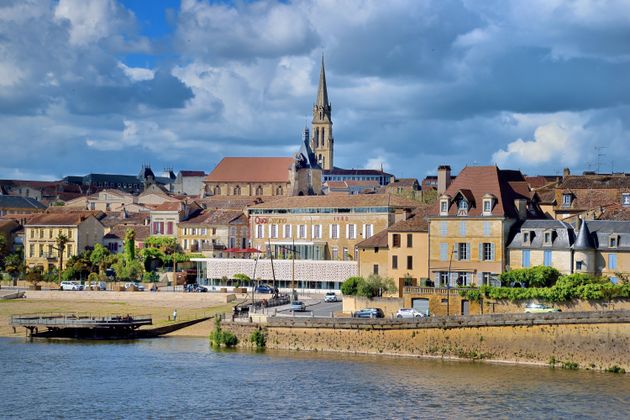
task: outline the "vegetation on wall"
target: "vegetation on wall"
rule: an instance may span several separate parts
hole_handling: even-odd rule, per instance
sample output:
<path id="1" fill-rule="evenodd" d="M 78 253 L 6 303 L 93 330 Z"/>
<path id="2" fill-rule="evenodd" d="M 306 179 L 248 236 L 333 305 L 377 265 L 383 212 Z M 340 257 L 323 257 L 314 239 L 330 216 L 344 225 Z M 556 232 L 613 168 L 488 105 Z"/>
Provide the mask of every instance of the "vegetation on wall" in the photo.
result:
<path id="1" fill-rule="evenodd" d="M 237 346 L 238 340 L 235 334 L 229 331 L 223 330 L 221 326 L 221 317 L 215 317 L 215 328 L 211 333 L 209 338 L 212 346 L 217 348 L 223 346 L 228 347 L 232 347 Z"/>
<path id="2" fill-rule="evenodd" d="M 551 285 L 547 287 L 504 287 L 482 286 L 478 289 L 461 289 L 459 292 L 461 296 L 472 301 L 477 301 L 485 298 L 514 301 L 521 300 L 539 300 L 553 302 L 563 302 L 574 299 L 589 300 L 608 300 L 616 298 L 630 298 L 630 281 L 614 285 L 607 277 L 600 277 L 579 273 L 555 277 L 557 270 L 541 270 L 540 267 L 518 270 L 519 274 L 510 278 L 527 279 L 526 284 L 535 284 Z M 547 278 L 540 273 L 548 273 Z"/>

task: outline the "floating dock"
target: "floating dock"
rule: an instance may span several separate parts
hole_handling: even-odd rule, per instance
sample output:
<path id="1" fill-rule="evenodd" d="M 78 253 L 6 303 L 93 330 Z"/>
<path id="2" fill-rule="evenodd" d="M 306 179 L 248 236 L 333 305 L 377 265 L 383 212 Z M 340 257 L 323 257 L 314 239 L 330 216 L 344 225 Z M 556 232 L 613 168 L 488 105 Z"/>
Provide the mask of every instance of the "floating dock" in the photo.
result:
<path id="1" fill-rule="evenodd" d="M 67 338 L 103 340 L 120 339 L 154 338 L 213 318 L 213 316 L 206 316 L 199 318 L 171 324 L 155 328 L 140 329 L 140 327 L 152 325 L 152 315 L 115 315 L 101 316 L 74 314 L 28 314 L 11 316 L 10 323 L 13 328 L 24 327 L 29 338 Z"/>

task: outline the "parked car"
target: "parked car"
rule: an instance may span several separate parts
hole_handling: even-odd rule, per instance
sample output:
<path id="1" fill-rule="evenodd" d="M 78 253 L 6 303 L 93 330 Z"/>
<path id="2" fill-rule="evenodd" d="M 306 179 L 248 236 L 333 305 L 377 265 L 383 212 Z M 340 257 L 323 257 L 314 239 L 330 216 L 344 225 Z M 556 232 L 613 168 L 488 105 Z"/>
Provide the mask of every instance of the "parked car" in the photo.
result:
<path id="1" fill-rule="evenodd" d="M 385 316 L 383 310 L 380 308 L 365 308 L 358 311 L 353 314 L 353 317 L 358 318 L 384 318 Z"/>
<path id="2" fill-rule="evenodd" d="M 324 297 L 324 302 L 338 302 L 338 298 L 336 294 L 333 292 L 327 292 L 325 296 Z"/>
<path id="3" fill-rule="evenodd" d="M 396 318 L 420 318 L 425 317 L 425 314 L 416 310 L 415 308 L 401 308 L 397 311 L 396 316 Z"/>
<path id="4" fill-rule="evenodd" d="M 144 291 L 145 289 L 143 285 L 141 283 L 137 282 L 129 282 L 124 285 L 125 289 L 130 289 L 134 287 L 139 291 Z"/>
<path id="5" fill-rule="evenodd" d="M 255 292 L 257 293 L 268 294 L 272 294 L 274 293 L 274 289 L 270 286 L 266 285 L 260 285 L 255 288 Z"/>
<path id="6" fill-rule="evenodd" d="M 93 282 L 88 284 L 87 282 L 84 288 L 85 290 L 104 291 L 108 288 L 105 282 L 101 281 L 98 282 Z"/>
<path id="7" fill-rule="evenodd" d="M 301 301 L 293 301 L 290 305 L 290 306 L 289 310 L 292 312 L 304 312 L 306 309 L 306 305 Z"/>
<path id="8" fill-rule="evenodd" d="M 207 292 L 208 290 L 206 286 L 201 285 L 194 283 L 196 284 L 189 284 L 185 285 L 185 291 L 192 292 Z"/>
<path id="9" fill-rule="evenodd" d="M 60 284 L 60 290 L 65 291 L 70 290 L 74 291 L 78 291 L 83 290 L 83 287 L 79 282 L 75 281 L 62 281 Z"/>
<path id="10" fill-rule="evenodd" d="M 526 306 L 524 313 L 546 313 L 561 312 L 561 310 L 557 308 L 550 307 L 546 305 L 537 303 L 531 303 Z"/>

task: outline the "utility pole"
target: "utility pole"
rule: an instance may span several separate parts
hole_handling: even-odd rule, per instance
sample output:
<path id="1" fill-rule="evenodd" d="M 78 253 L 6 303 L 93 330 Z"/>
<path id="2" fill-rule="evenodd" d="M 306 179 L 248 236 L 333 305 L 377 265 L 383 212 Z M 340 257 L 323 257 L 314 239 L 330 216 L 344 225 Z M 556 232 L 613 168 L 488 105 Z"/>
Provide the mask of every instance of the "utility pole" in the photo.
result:
<path id="1" fill-rule="evenodd" d="M 596 172 L 598 175 L 600 172 L 601 158 L 605 156 L 605 155 L 606 154 L 601 151 L 607 148 L 606 146 L 595 146 L 594 148 L 596 152 L 597 159 L 597 163 Z"/>

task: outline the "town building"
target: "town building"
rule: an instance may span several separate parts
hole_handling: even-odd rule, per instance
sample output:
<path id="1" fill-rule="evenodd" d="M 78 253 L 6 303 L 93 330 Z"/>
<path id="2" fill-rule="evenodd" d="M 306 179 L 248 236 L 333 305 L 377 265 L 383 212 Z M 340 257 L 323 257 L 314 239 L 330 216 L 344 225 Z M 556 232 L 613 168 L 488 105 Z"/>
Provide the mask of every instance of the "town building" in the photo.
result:
<path id="1" fill-rule="evenodd" d="M 509 255 L 507 268 L 511 269 L 530 268 L 534 266 L 547 266 L 555 268 L 563 274 L 569 274 L 573 272 L 573 246 L 575 242 L 575 233 L 572 226 L 562 221 L 543 219 L 537 220 L 526 220 L 514 229 L 513 236 L 507 247 Z"/>
<path id="2" fill-rule="evenodd" d="M 212 209 L 203 211 L 197 215 L 179 224 L 178 229 L 178 242 L 184 252 L 200 253 L 205 256 L 221 258 L 226 257 L 240 257 L 251 256 L 247 253 L 248 241 L 248 221 L 243 211 L 239 210 Z"/>
<path id="3" fill-rule="evenodd" d="M 383 229 L 372 236 L 358 243 L 357 245 L 359 257 L 358 258 L 358 274 L 363 277 L 367 277 L 373 274 L 379 275 L 383 277 L 389 277 L 388 265 L 389 261 L 388 244 L 388 236 L 387 229 Z"/>
<path id="4" fill-rule="evenodd" d="M 150 236 L 163 236 L 176 238 L 178 233 L 178 226 L 180 222 L 184 221 L 198 213 L 202 209 L 194 202 L 166 202 L 155 207 L 150 213 Z"/>
<path id="5" fill-rule="evenodd" d="M 347 195 L 371 193 L 378 193 L 381 187 L 378 181 L 353 181 L 347 180 L 345 181 L 326 181 L 323 186 L 323 193 L 326 195 Z"/>
<path id="6" fill-rule="evenodd" d="M 98 210 L 106 212 L 113 211 L 119 211 L 136 202 L 135 196 L 123 191 L 115 189 L 104 189 L 89 196 L 80 197 L 65 203 L 64 207 L 95 211 Z"/>
<path id="7" fill-rule="evenodd" d="M 325 171 L 333 170 L 334 166 L 334 140 L 332 128 L 333 124 L 332 119 L 332 107 L 328 99 L 328 96 L 323 55 L 322 57 L 319 82 L 316 100 L 313 108 L 311 147 L 321 168 Z"/>
<path id="8" fill-rule="evenodd" d="M 541 218 L 542 215 L 523 176 L 519 171 L 509 170 L 502 170 L 495 166 L 470 166 L 463 169 L 455 180 L 451 182 L 449 170 L 438 170 L 438 192 L 442 187 L 446 187 L 445 192 L 440 195 L 429 218 L 429 273 L 436 286 L 450 285 L 454 287 L 490 284 L 498 284 L 497 276 L 505 270 L 508 260 L 505 251 L 513 225 L 528 218 Z"/>
<path id="9" fill-rule="evenodd" d="M 573 264 L 574 272 L 580 272 L 601 276 L 609 277 L 614 284 L 621 279 L 628 281 L 630 274 L 630 222 L 622 221 L 590 220 L 592 221 L 581 221 L 579 230 L 574 247 Z"/>
<path id="10" fill-rule="evenodd" d="M 200 195 L 204 187 L 204 179 L 206 175 L 204 171 L 181 170 L 178 173 L 172 186 L 172 192 L 179 195 L 196 196 Z"/>
<path id="11" fill-rule="evenodd" d="M 400 297 L 405 287 L 415 286 L 424 281 L 425 285 L 430 276 L 429 271 L 429 223 L 426 216 L 429 210 L 428 205 L 415 210 L 413 214 L 407 219 L 398 221 L 387 229 L 389 254 L 388 263 L 388 274 L 396 283 Z"/>
<path id="12" fill-rule="evenodd" d="M 120 224 L 111 228 L 108 233 L 105 234 L 103 238 L 103 245 L 112 253 L 116 254 L 124 252 L 124 242 L 128 231 L 130 230 L 134 232 L 134 246 L 140 249 L 144 248 L 144 242 L 150 235 L 150 225 L 128 224 Z"/>
<path id="13" fill-rule="evenodd" d="M 60 212 L 56 213 L 46 213 L 34 216 L 24 225 L 25 232 L 24 239 L 24 249 L 25 265 L 30 268 L 41 267 L 46 271 L 59 266 L 59 256 L 56 239 L 62 234 L 66 236 L 68 241 L 65 247 L 63 258 L 63 268 L 65 268 L 67 260 L 70 256 L 75 256 L 87 249 L 92 248 L 96 243 L 101 243 L 104 235 L 104 228 L 100 221 L 91 212 Z"/>
<path id="14" fill-rule="evenodd" d="M 337 167 L 323 171 L 323 182 L 338 181 L 373 181 L 378 182 L 378 184 L 382 186 L 387 185 L 394 179 L 393 175 L 382 170 L 372 169 L 345 169 Z"/>
<path id="15" fill-rule="evenodd" d="M 357 244 L 394 223 L 407 217 L 419 203 L 395 195 L 383 194 L 359 194 L 361 195 L 287 197 L 248 207 L 252 246 L 257 249 L 270 252 L 276 258 L 289 258 L 319 260 L 357 260 L 358 256 Z"/>
<path id="16" fill-rule="evenodd" d="M 22 247 L 22 242 L 17 240 L 18 238 L 18 233 L 23 229 L 21 225 L 15 220 L 11 219 L 0 219 L 0 236 L 4 238 L 4 244 L 0 246 L 0 251 L 12 252 L 17 249 Z"/>
<path id="17" fill-rule="evenodd" d="M 0 195 L 0 217 L 10 215 L 23 215 L 43 212 L 47 207 L 34 198 L 6 195 Z"/>

